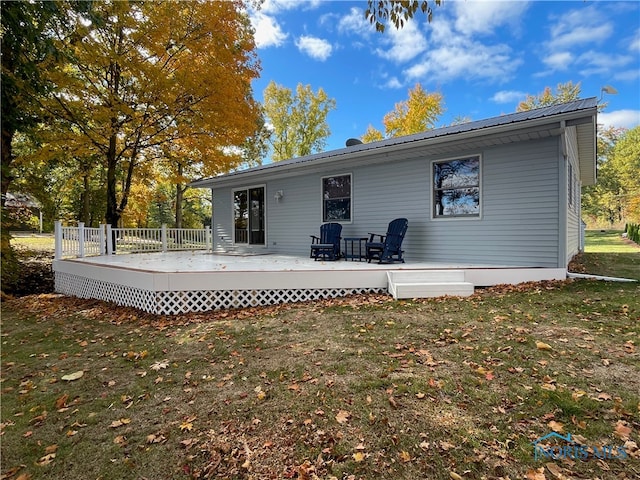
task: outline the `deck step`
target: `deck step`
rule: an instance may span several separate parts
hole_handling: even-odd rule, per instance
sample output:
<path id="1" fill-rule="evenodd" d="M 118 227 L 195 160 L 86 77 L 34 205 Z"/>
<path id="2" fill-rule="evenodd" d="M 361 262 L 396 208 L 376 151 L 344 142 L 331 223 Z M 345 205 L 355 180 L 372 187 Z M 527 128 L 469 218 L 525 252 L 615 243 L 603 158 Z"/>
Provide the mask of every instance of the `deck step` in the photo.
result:
<path id="1" fill-rule="evenodd" d="M 461 270 L 415 270 L 413 271 L 391 271 L 387 273 L 389 293 L 393 295 L 394 299 L 411 298 L 425 298 L 442 296 L 446 295 L 459 296 L 468 296 L 474 294 L 474 284 L 465 281 L 465 273 Z"/>

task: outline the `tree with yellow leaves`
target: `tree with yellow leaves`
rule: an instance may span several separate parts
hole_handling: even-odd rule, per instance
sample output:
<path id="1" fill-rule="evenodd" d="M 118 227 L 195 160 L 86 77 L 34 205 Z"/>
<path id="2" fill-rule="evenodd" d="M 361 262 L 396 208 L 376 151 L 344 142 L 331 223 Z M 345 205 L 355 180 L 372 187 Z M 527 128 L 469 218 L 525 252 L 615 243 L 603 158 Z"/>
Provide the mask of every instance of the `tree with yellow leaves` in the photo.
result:
<path id="1" fill-rule="evenodd" d="M 51 65 L 48 78 L 53 86 L 40 104 L 51 120 L 48 126 L 48 154 L 52 157 L 63 154 L 80 159 L 99 158 L 106 173 L 107 202 L 105 220 L 116 227 L 127 204 L 139 167 L 146 162 L 179 162 L 180 166 L 172 169 L 176 175 L 208 176 L 227 171 L 243 160 L 233 147 L 240 145 L 255 133 L 260 108 L 252 97 L 251 82 L 259 70 L 251 27 L 241 1 L 217 2 L 200 1 L 184 2 L 157 1 L 151 2 L 105 1 L 92 3 L 90 12 L 79 14 L 68 7 L 70 28 L 51 28 L 56 48 L 65 54 L 65 62 Z M 163 157 L 169 146 L 172 155 Z"/>
<path id="2" fill-rule="evenodd" d="M 408 135 L 435 128 L 437 120 L 444 111 L 442 95 L 438 92 L 427 93 L 418 82 L 414 88 L 408 92 L 409 99 L 395 104 L 394 110 L 387 113 L 383 119 L 385 130 L 384 134 L 370 125 L 365 134 L 361 137 L 363 142 L 367 143 L 393 137 Z"/>

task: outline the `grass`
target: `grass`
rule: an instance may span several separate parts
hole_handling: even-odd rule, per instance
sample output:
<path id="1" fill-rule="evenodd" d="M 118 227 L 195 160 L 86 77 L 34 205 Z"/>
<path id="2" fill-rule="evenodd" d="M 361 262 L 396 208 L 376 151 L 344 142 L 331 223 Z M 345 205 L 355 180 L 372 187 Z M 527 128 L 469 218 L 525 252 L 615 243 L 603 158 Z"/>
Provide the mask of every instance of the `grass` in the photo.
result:
<path id="1" fill-rule="evenodd" d="M 640 385 L 638 284 L 579 280 L 481 289 L 473 297 L 394 301 L 385 296 L 359 296 L 331 301 L 172 317 L 155 316 L 94 301 L 51 295 L 33 295 L 2 302 L 2 478 L 112 479 L 263 478 L 379 479 L 524 478 L 636 478 L 640 473 Z M 574 460 L 535 460 L 532 442 L 553 430 L 571 434 L 585 445 L 624 447 L 626 458 Z M 620 252 L 606 269 L 624 269 L 629 254 Z M 64 376 L 83 371 L 82 378 L 66 381 Z"/>
<path id="2" fill-rule="evenodd" d="M 585 237 L 585 252 L 576 259 L 579 264 L 581 273 L 586 273 L 635 279 L 640 281 L 640 246 L 631 241 L 622 238 L 619 231 L 587 231 Z"/>

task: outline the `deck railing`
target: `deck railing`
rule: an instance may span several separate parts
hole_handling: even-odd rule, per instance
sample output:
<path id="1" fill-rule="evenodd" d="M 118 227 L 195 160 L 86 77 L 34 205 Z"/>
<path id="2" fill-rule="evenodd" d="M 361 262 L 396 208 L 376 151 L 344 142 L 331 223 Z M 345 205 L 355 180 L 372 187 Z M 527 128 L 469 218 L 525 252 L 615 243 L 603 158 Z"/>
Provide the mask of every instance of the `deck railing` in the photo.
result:
<path id="1" fill-rule="evenodd" d="M 77 227 L 62 226 L 61 222 L 55 222 L 55 259 L 91 256 L 108 255 L 119 253 L 161 252 L 184 250 L 210 250 L 212 246 L 212 237 L 210 227 L 199 229 L 187 229 L 167 228 L 166 224 L 159 228 L 113 228 L 109 225 L 101 225 L 97 228 L 85 227 L 81 221 Z"/>

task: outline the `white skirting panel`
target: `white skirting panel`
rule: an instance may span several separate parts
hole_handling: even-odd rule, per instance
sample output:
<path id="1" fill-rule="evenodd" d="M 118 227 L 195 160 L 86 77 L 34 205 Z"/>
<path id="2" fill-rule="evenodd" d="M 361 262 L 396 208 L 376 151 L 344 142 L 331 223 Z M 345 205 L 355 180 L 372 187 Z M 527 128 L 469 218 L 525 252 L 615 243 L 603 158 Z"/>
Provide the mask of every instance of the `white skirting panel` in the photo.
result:
<path id="1" fill-rule="evenodd" d="M 216 290 L 152 291 L 56 271 L 55 280 L 56 292 L 81 298 L 91 298 L 111 302 L 121 306 L 130 306 L 153 314 L 169 315 L 193 312 L 201 312 L 224 309 L 298 302 L 341 297 L 353 294 L 386 292 L 386 288 L 326 288 L 292 289 Z"/>
<path id="2" fill-rule="evenodd" d="M 408 264 L 380 265 L 361 262 L 318 262 L 294 257 L 272 256 L 249 258 L 223 257 L 182 252 L 165 254 L 106 256 L 69 260 L 53 260 L 56 292 L 82 298 L 92 298 L 132 307 L 151 313 L 166 315 L 297 302 L 346 296 L 351 294 L 388 292 L 388 274 L 398 282 L 425 283 L 441 282 L 444 274 L 447 280 L 453 274 L 464 277 L 456 281 L 469 282 L 470 288 L 484 286 L 566 278 L 566 269 L 432 264 Z M 451 290 L 442 286 L 437 293 L 443 295 L 459 295 L 460 291 L 452 283 Z M 415 288 L 406 295 L 433 296 Z"/>

